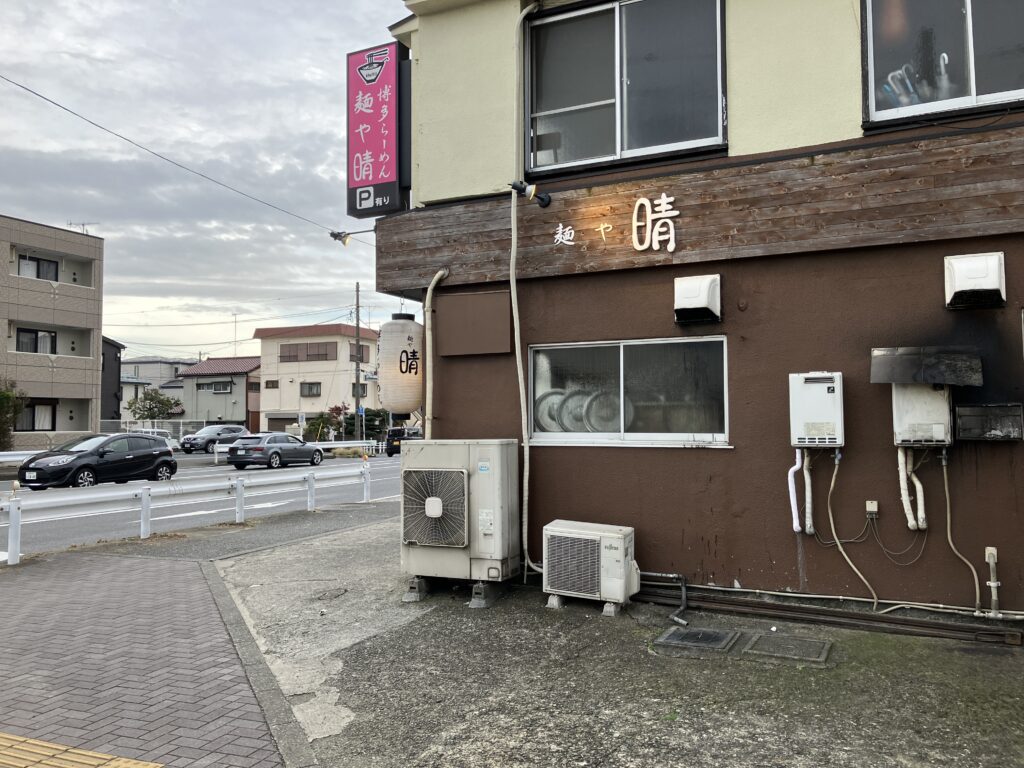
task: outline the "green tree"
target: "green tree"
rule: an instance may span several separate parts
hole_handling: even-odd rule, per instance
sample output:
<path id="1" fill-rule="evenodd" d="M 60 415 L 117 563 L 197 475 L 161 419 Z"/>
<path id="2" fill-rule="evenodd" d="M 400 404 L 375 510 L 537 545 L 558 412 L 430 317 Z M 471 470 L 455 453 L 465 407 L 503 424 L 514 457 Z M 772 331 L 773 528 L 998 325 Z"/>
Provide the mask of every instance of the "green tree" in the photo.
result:
<path id="1" fill-rule="evenodd" d="M 388 422 L 388 411 L 385 409 L 371 409 L 367 408 L 365 411 L 365 427 L 364 440 L 380 440 L 387 430 Z M 347 435 L 355 435 L 356 415 L 354 411 L 345 416 L 345 430 Z"/>
<path id="2" fill-rule="evenodd" d="M 157 390 L 147 388 L 141 396 L 133 399 L 128 404 L 128 409 L 136 420 L 157 420 L 170 418 L 172 410 L 181 406 L 181 401 L 176 398 L 164 395 Z"/>
<path id="3" fill-rule="evenodd" d="M 326 441 L 333 427 L 336 440 L 342 440 L 342 420 L 349 409 L 348 405 L 343 403 L 332 407 L 307 422 L 303 439 L 310 441 Z"/>
<path id="4" fill-rule="evenodd" d="M 9 451 L 13 449 L 13 433 L 19 416 L 24 407 L 26 400 L 25 393 L 17 389 L 16 383 L 12 380 L 0 376 L 0 451 Z"/>

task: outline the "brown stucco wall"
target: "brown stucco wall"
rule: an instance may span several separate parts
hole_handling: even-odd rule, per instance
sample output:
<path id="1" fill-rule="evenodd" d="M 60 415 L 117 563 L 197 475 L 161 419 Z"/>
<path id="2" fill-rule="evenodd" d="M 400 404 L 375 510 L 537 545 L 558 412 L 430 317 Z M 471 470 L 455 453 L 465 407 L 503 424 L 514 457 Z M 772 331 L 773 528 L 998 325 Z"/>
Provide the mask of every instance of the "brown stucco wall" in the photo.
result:
<path id="1" fill-rule="evenodd" d="M 728 340 L 729 434 L 733 449 L 594 447 L 533 447 L 530 487 L 530 552 L 539 559 L 542 525 L 556 517 L 635 526 L 638 561 L 642 570 L 681 572 L 692 582 L 866 597 L 868 593 L 837 552 L 791 530 L 786 474 L 794 459 L 788 436 L 788 373 L 823 369 L 844 372 L 846 441 L 833 504 L 840 536 L 854 537 L 865 524 L 865 499 L 879 500 L 881 535 L 889 549 L 901 550 L 916 539 L 906 528 L 900 501 L 892 434 L 890 386 L 869 383 L 870 348 L 954 344 L 980 347 L 986 385 L 979 390 L 954 389 L 954 402 L 1019 402 L 1024 400 L 1024 364 L 1021 310 L 1024 305 L 1024 236 L 1017 235 L 633 270 L 520 281 L 519 288 L 524 344 L 725 334 Z M 956 443 L 951 450 L 950 476 L 954 541 L 980 572 L 984 605 L 988 605 L 984 546 L 998 546 L 1003 608 L 1024 610 L 1024 443 Z M 435 438 L 495 438 L 521 435 L 513 355 L 442 357 L 436 361 Z M 925 486 L 930 529 L 921 559 L 906 568 L 891 564 L 871 537 L 846 548 L 881 598 L 973 605 L 974 587 L 968 568 L 951 553 L 946 542 L 941 466 L 935 452 L 918 473 Z M 943 255 L 1004 250 L 1009 303 L 1005 308 L 952 312 L 943 307 Z M 680 327 L 672 322 L 673 277 L 721 272 L 724 321 L 719 325 Z M 823 451 L 815 463 L 816 526 L 829 539 L 826 499 L 833 464 Z"/>

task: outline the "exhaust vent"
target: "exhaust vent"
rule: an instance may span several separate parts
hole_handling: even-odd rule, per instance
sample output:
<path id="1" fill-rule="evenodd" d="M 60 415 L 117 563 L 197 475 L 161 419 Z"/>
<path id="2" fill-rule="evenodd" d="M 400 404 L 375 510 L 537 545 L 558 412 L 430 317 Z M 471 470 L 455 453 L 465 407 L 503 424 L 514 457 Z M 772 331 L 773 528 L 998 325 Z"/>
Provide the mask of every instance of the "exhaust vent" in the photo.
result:
<path id="1" fill-rule="evenodd" d="M 1004 265 L 1004 254 L 1000 252 L 950 256 L 945 257 L 945 291 L 946 307 L 950 309 L 964 309 L 1002 307 L 1006 305 L 1006 291 Z"/>

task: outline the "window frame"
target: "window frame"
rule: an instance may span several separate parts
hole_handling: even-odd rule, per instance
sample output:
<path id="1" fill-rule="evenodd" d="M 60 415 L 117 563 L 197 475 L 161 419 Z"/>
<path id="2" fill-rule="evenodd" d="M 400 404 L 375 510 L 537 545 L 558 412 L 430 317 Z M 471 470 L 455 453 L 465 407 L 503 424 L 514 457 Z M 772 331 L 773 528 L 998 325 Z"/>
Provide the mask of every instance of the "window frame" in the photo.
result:
<path id="1" fill-rule="evenodd" d="M 530 174 L 546 174 L 550 172 L 647 159 L 668 155 L 704 151 L 726 146 L 728 122 L 727 107 L 724 16 L 725 10 L 723 0 L 716 0 L 718 127 L 717 136 L 713 137 L 633 149 L 624 149 L 623 124 L 624 95 L 622 65 L 622 36 L 621 7 L 645 1 L 641 0 L 612 0 L 600 4 L 563 12 L 555 10 L 537 15 L 528 22 L 524 30 L 525 38 L 523 46 L 523 101 L 522 105 L 525 170 Z M 614 103 L 616 116 L 615 134 L 616 150 L 613 154 L 573 161 L 540 165 L 535 164 L 533 146 L 533 122 L 536 117 L 595 107 L 610 103 L 605 101 L 577 105 L 573 107 L 536 113 L 532 112 L 532 97 L 535 72 L 532 30 L 538 26 L 609 10 L 614 10 L 615 47 L 614 62 L 616 84 Z"/>
<path id="2" fill-rule="evenodd" d="M 528 350 L 528 422 L 531 446 L 660 447 L 703 448 L 732 448 L 729 438 L 730 428 L 728 345 L 726 336 L 722 334 L 677 338 L 633 339 L 543 344 L 529 345 Z M 682 344 L 719 341 L 722 346 L 723 417 L 724 432 L 716 433 L 628 433 L 622 429 L 620 412 L 620 430 L 614 433 L 598 433 L 538 432 L 535 427 L 534 407 L 536 399 L 535 390 L 535 352 L 549 349 L 618 347 L 619 389 L 619 403 L 623 402 L 625 383 L 624 351 L 627 346 L 645 346 L 663 344 Z M 712 439 L 703 439 L 701 435 L 710 435 Z"/>
<path id="3" fill-rule="evenodd" d="M 262 388 L 266 390 L 273 389 L 279 389 L 279 379 L 270 379 L 262 381 Z"/>
<path id="4" fill-rule="evenodd" d="M 33 279 L 44 280 L 50 282 L 59 282 L 60 262 L 57 260 L 25 254 L 19 254 L 18 263 L 18 276 Z M 53 279 L 39 276 L 40 267 L 43 262 L 54 265 L 56 275 Z M 21 265 L 23 261 L 28 262 L 34 262 L 36 275 L 25 275 L 21 273 Z"/>
<path id="5" fill-rule="evenodd" d="M 22 411 L 15 420 L 13 432 L 56 432 L 57 416 L 57 401 L 50 399 L 29 399 L 24 405 Z M 51 429 L 42 429 L 37 427 L 36 414 L 38 408 L 50 408 Z M 32 426 L 30 429 L 23 429 L 19 428 L 19 423 L 22 415 L 26 410 L 31 414 Z"/>
<path id="6" fill-rule="evenodd" d="M 45 354 L 54 355 L 58 354 L 57 347 L 57 332 L 48 330 L 39 329 L 28 327 L 17 327 L 15 335 L 15 351 L 26 354 Z M 45 334 L 50 336 L 52 340 L 52 348 L 50 352 L 39 352 L 39 339 L 41 334 Z M 32 338 L 33 350 L 24 350 L 19 348 L 23 336 Z"/>
<path id="7" fill-rule="evenodd" d="M 357 385 L 360 387 L 358 396 L 360 399 L 367 398 L 369 393 L 367 382 L 361 382 Z M 357 384 L 356 382 L 352 382 L 352 398 L 356 397 L 356 388 Z"/>
<path id="8" fill-rule="evenodd" d="M 300 344 L 296 343 L 281 343 L 279 346 L 279 363 L 289 363 L 300 362 Z M 285 355 L 285 350 L 287 347 L 289 351 L 289 354 Z"/>
<path id="9" fill-rule="evenodd" d="M 299 395 L 301 397 L 318 398 L 322 396 L 322 382 L 300 382 Z M 314 386 L 316 389 L 314 394 L 311 390 Z"/>
<path id="10" fill-rule="evenodd" d="M 949 117 L 957 114 L 977 112 L 996 106 L 1024 101 L 1024 88 L 995 94 L 978 95 L 977 91 L 973 13 L 974 0 L 964 0 L 967 11 L 965 20 L 969 58 L 967 65 L 970 82 L 970 94 L 962 97 L 878 110 L 875 103 L 875 68 L 873 15 L 875 0 L 862 0 L 862 47 L 864 59 L 862 67 L 865 121 L 868 125 L 883 124 L 930 116 Z"/>
<path id="11" fill-rule="evenodd" d="M 213 382 L 197 382 L 197 391 L 201 391 L 208 392 L 212 394 L 231 394 L 233 390 L 233 381 L 215 381 Z"/>

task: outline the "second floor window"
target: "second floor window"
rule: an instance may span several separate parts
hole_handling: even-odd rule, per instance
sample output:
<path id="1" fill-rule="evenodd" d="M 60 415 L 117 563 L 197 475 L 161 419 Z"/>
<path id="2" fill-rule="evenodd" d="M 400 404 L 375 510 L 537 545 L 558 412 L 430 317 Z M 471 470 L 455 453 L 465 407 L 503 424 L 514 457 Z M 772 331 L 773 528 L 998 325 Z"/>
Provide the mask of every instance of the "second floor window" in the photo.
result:
<path id="1" fill-rule="evenodd" d="M 1018 0 L 869 0 L 867 7 L 869 102 L 871 119 L 882 120 L 1024 99 L 1024 47 L 1020 33 L 1024 27 L 1024 5 Z"/>
<path id="2" fill-rule="evenodd" d="M 305 345 L 291 343 L 289 344 L 281 344 L 279 351 L 279 362 L 298 362 L 300 359 L 300 346 L 304 347 Z"/>
<path id="3" fill-rule="evenodd" d="M 357 384 L 353 382 L 352 387 L 352 396 L 354 397 L 367 398 L 367 385 L 364 383 Z M 357 385 L 358 387 L 358 396 L 357 393 Z"/>
<path id="4" fill-rule="evenodd" d="M 22 255 L 19 258 L 19 276 L 55 281 L 58 280 L 58 261 L 41 258 Z"/>
<path id="5" fill-rule="evenodd" d="M 279 380 L 267 380 L 263 382 L 264 389 L 279 389 Z"/>
<path id="6" fill-rule="evenodd" d="M 359 350 L 358 361 L 361 363 L 369 363 L 369 346 L 364 344 L 359 344 Z M 349 360 L 353 362 L 357 361 L 356 344 L 353 342 L 349 342 Z"/>
<path id="7" fill-rule="evenodd" d="M 21 352 L 48 354 L 56 354 L 56 334 L 52 332 L 31 329 L 17 328 L 16 351 Z"/>
<path id="8" fill-rule="evenodd" d="M 530 88 L 528 128 L 530 167 L 538 170 L 722 144 L 724 140 L 720 0 L 636 0 L 614 3 L 534 21 L 530 26 L 528 67 Z"/>
<path id="9" fill-rule="evenodd" d="M 202 391 L 208 391 L 217 394 L 230 394 L 232 391 L 232 381 L 219 381 L 217 382 L 209 382 L 197 383 L 197 390 Z"/>
<path id="10" fill-rule="evenodd" d="M 321 393 L 321 382 L 302 382 L 300 385 L 300 397 L 320 397 Z"/>

